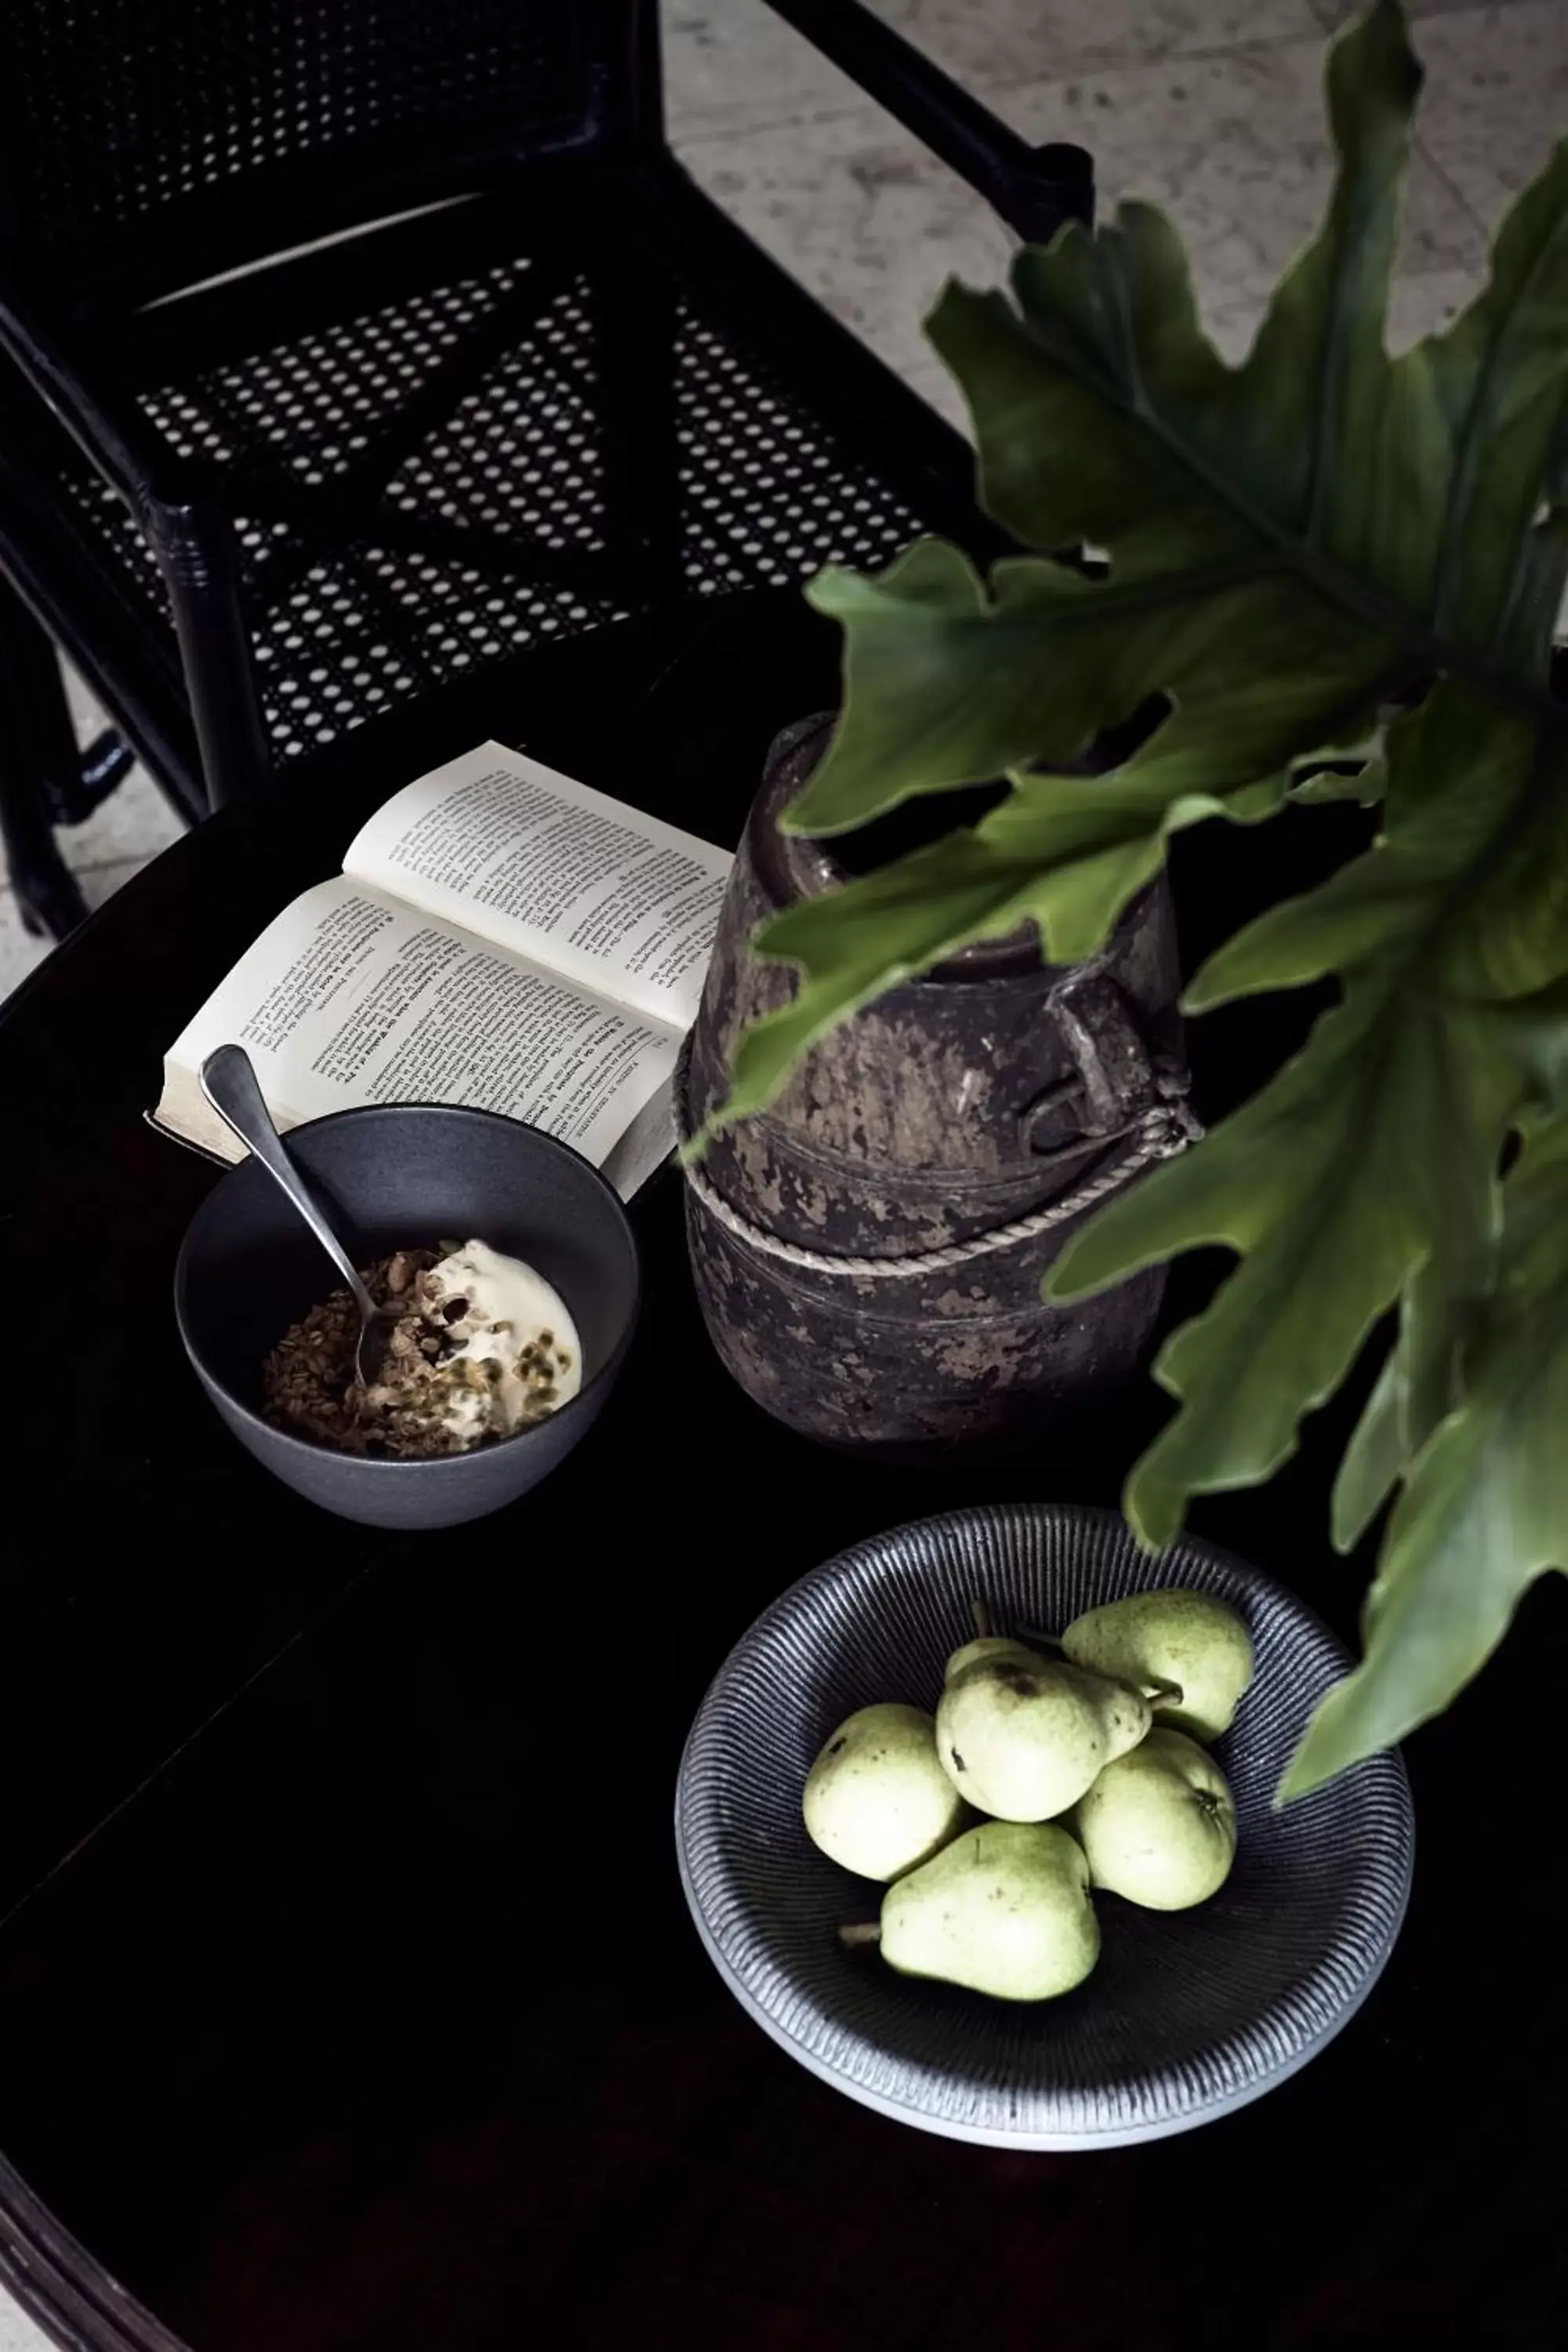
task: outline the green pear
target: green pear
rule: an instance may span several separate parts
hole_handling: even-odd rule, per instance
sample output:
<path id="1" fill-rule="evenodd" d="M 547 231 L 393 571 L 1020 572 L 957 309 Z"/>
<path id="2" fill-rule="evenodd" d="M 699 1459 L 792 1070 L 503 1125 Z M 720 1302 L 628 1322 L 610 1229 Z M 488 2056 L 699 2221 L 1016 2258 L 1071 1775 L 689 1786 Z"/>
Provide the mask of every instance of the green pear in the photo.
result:
<path id="1" fill-rule="evenodd" d="M 955 1787 L 982 1811 L 1016 1823 L 1043 1822 L 1067 1811 L 1087 1790 L 1104 1764 L 1135 1746 L 1151 1726 L 1150 1707 L 1136 1690 L 1066 1664 L 1026 1654 L 986 1656 L 963 1669 L 945 1686 L 937 1713 L 937 1751 Z"/>
<path id="2" fill-rule="evenodd" d="M 1040 1654 L 1021 1642 L 1006 1637 L 986 1634 L 972 1640 L 952 1654 L 946 1663 L 943 1681 L 950 1682 L 973 1664 L 989 1660 L 1009 1657 L 1029 1664 L 1041 1662 Z"/>
<path id="3" fill-rule="evenodd" d="M 886 1883 L 931 1856 L 962 1828 L 969 1811 L 938 1759 L 933 1717 L 911 1706 L 886 1702 L 858 1710 L 838 1727 L 816 1759 L 804 1789 L 803 1813 L 807 1832 L 824 1853 L 860 1875 Z"/>
<path id="4" fill-rule="evenodd" d="M 1067 1992 L 1088 1977 L 1100 1953 L 1099 1928 L 1089 1890 L 1089 1864 L 1070 1835 L 1055 1825 L 984 1822 L 967 1832 L 941 1853 L 891 1886 L 883 1899 L 879 1939 L 883 1958 L 906 1975 L 950 1982 L 1005 2000 L 1034 2002 Z M 850 1929 L 847 1940 L 864 1940 L 864 1931 Z"/>
<path id="5" fill-rule="evenodd" d="M 1146 1908 L 1168 1911 L 1185 1909 L 1208 1899 L 1227 1878 L 1237 1845 L 1235 1801 L 1223 1774 L 1205 1748 L 1180 1732 L 1156 1727 L 1135 1750 L 1108 1764 L 1078 1807 L 1073 1822 L 1095 1884 Z"/>
<path id="6" fill-rule="evenodd" d="M 1243 1619 L 1224 1602 L 1202 1591 L 1174 1588 L 1148 1591 L 1090 1611 L 1072 1621 L 1061 1637 L 1067 1657 L 1092 1672 L 1118 1676 L 1143 1689 L 1157 1684 L 1174 1685 L 1180 1696 L 1155 1702 L 1159 1720 L 1202 1740 L 1213 1740 L 1230 1727 L 1238 1701 L 1252 1681 L 1254 1664 L 1250 1637 Z"/>

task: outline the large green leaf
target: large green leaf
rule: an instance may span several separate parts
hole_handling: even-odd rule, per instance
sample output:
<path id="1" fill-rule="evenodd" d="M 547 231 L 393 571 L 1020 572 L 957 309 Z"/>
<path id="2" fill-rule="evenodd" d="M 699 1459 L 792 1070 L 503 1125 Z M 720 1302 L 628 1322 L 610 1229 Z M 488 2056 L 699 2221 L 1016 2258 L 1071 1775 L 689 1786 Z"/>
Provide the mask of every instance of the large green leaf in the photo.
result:
<path id="1" fill-rule="evenodd" d="M 1279 287 L 1245 364 L 1228 368 L 1202 333 L 1178 237 L 1157 211 L 1130 204 L 1098 235 L 1069 227 L 1050 249 L 1022 253 L 1007 300 L 950 288 L 931 326 L 973 409 L 985 502 L 1026 544 L 1049 549 L 1082 537 L 1107 550 L 1110 576 L 1099 582 L 1040 553 L 1005 559 L 984 583 L 958 550 L 926 541 L 876 579 L 830 570 L 810 593 L 845 628 L 846 709 L 826 760 L 790 814 L 795 828 L 821 835 L 857 826 L 903 799 L 1012 772 L 1013 795 L 947 849 L 789 911 L 757 945 L 800 966 L 802 1004 L 758 1024 L 744 1042 L 719 1125 L 752 1113 L 773 1098 L 811 1039 L 889 985 L 1024 911 L 1037 916 L 1055 961 L 1089 955 L 1161 863 L 1168 834 L 1205 815 L 1267 815 L 1314 755 L 1366 743 L 1390 698 L 1438 673 L 1469 682 L 1500 711 L 1554 726 L 1542 674 L 1564 572 L 1562 531 L 1544 523 L 1568 478 L 1563 400 L 1568 346 L 1568 149 L 1515 206 L 1500 236 L 1488 289 L 1446 332 L 1391 361 L 1383 342 L 1388 281 L 1417 74 L 1396 5 L 1381 5 L 1332 49 L 1329 102 L 1342 166 L 1324 227 Z M 1090 780 L 1050 772 L 1161 696 L 1170 714 L 1113 777 Z"/>
<path id="2" fill-rule="evenodd" d="M 1049 1286 L 1055 1297 L 1079 1297 L 1195 1244 L 1226 1243 L 1243 1257 L 1208 1310 L 1169 1341 L 1155 1371 L 1184 1405 L 1138 1466 L 1128 1493 L 1134 1523 L 1154 1543 L 1176 1532 L 1189 1494 L 1264 1480 L 1290 1452 L 1300 1417 L 1336 1388 L 1375 1321 L 1427 1267 L 1466 1271 L 1473 1289 L 1490 1263 L 1500 1147 L 1532 1087 L 1534 1016 L 1513 1009 L 1568 971 L 1568 738 L 1493 711 L 1468 689 L 1445 684 L 1390 732 L 1385 832 L 1374 848 L 1319 889 L 1261 918 L 1211 960 L 1188 993 L 1194 1010 L 1339 972 L 1343 1001 L 1321 1019 L 1303 1052 L 1200 1147 L 1116 1198 L 1062 1254 Z"/>
<path id="3" fill-rule="evenodd" d="M 1504 1190 L 1506 1203 L 1500 1279 L 1467 1351 L 1463 1402 L 1436 1429 L 1417 1457 L 1396 1507 L 1365 1612 L 1365 1661 L 1323 1702 L 1286 1775 L 1281 1799 L 1305 1793 L 1357 1759 L 1397 1739 L 1442 1709 L 1494 1650 L 1526 1585 L 1548 1569 L 1568 1570 L 1568 1120 L 1561 1118 L 1531 1139 Z"/>
<path id="4" fill-rule="evenodd" d="M 1568 302 L 1568 152 L 1520 201 L 1500 237 L 1491 284 L 1448 331 L 1391 361 L 1384 343 L 1388 282 L 1417 75 L 1397 7 L 1381 6 L 1334 47 L 1329 100 L 1342 166 L 1325 226 L 1280 285 L 1247 362 L 1228 369 L 1203 335 L 1176 232 L 1156 210 L 1131 203 L 1096 236 L 1070 228 L 1049 251 L 1025 251 L 1013 270 L 1016 303 L 950 287 L 930 327 L 973 409 L 986 505 L 1026 544 L 1047 550 L 1083 537 L 1108 550 L 1111 577 L 1099 585 L 1039 557 L 999 564 L 988 604 L 952 551 L 920 548 L 877 582 L 829 571 L 813 587 L 814 602 L 846 624 L 847 709 L 830 755 L 792 814 L 799 829 L 826 833 L 858 824 L 904 796 L 1067 756 L 1155 693 L 1170 694 L 1176 710 L 1135 764 L 1149 765 L 1212 791 L 1345 737 L 1347 713 L 1436 671 L 1476 679 L 1519 704 L 1536 704 L 1561 576 L 1557 551 L 1543 546 L 1540 578 L 1519 556 L 1539 499 L 1557 490 Z"/>
<path id="5" fill-rule="evenodd" d="M 1270 814 L 1280 797 L 1271 781 L 1221 797 L 1195 789 L 1172 798 L 1156 778 L 1124 771 L 1104 778 L 1023 779 L 1011 797 L 978 827 L 962 830 L 825 898 L 800 901 L 772 920 L 757 941 L 765 952 L 797 960 L 802 972 L 794 999 L 752 1024 L 740 1040 L 731 1072 L 731 1093 L 716 1125 L 727 1125 L 766 1107 L 800 1054 L 848 1013 L 975 940 L 1005 934 L 1031 915 L 1044 927 L 1058 961 L 1090 954 L 1126 900 L 1158 871 L 1167 834 L 1217 813 L 1243 821 Z"/>

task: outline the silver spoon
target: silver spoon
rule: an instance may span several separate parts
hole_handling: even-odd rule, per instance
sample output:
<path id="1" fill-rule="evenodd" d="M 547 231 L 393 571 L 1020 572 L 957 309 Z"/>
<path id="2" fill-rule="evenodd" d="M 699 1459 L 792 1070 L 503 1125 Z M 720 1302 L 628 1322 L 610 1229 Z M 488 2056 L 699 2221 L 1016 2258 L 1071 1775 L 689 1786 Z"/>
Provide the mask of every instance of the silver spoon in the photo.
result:
<path id="1" fill-rule="evenodd" d="M 361 1318 L 355 1354 L 355 1374 L 362 1386 L 369 1387 L 377 1377 L 399 1308 L 379 1307 L 371 1296 L 298 1166 L 288 1152 L 266 1107 L 249 1056 L 239 1045 L 226 1044 L 214 1050 L 200 1066 L 200 1083 L 206 1099 L 274 1179 L 341 1272 L 355 1300 Z"/>

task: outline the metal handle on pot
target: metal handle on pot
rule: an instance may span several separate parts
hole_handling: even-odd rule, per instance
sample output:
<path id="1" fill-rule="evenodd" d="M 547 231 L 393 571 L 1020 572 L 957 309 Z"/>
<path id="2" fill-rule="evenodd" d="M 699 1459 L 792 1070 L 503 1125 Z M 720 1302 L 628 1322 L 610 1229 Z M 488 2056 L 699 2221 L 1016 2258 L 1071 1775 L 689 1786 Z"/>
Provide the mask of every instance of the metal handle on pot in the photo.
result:
<path id="1" fill-rule="evenodd" d="M 1052 993 L 1048 1006 L 1075 1065 L 1075 1071 L 1042 1090 L 1019 1113 L 1019 1133 L 1025 1149 L 1044 1157 L 1072 1151 L 1085 1141 L 1102 1140 L 1124 1132 L 1154 1104 L 1158 1092 L 1155 1071 L 1132 1010 L 1121 990 L 1106 973 L 1090 971 L 1070 976 Z"/>

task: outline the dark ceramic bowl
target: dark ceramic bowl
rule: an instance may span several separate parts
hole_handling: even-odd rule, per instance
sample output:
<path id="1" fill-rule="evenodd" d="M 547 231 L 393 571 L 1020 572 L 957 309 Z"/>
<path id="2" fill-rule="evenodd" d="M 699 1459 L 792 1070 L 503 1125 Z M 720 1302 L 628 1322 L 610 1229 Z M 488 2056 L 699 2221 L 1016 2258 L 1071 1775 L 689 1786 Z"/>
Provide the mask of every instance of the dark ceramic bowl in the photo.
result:
<path id="1" fill-rule="evenodd" d="M 492 1512 L 529 1491 L 569 1454 L 596 1420 L 625 1359 L 638 1309 L 639 1273 L 636 1243 L 623 1206 L 609 1184 L 577 1152 L 538 1130 L 481 1110 L 451 1107 L 391 1106 L 346 1111 L 291 1129 L 287 1141 L 362 1265 L 401 1246 L 434 1245 L 442 1236 L 478 1237 L 531 1264 L 562 1295 L 576 1324 L 584 1357 L 581 1393 L 532 1428 L 466 1454 L 419 1462 L 352 1456 L 273 1428 L 260 1414 L 260 1370 L 267 1352 L 296 1318 L 340 1285 L 336 1272 L 267 1172 L 248 1159 L 226 1173 L 202 1205 L 186 1234 L 175 1270 L 174 1306 L 181 1336 L 199 1379 L 229 1427 L 257 1459 L 307 1498 L 345 1517 L 397 1529 L 448 1527 Z"/>
<path id="2" fill-rule="evenodd" d="M 1225 2115 L 1271 2089 L 1312 2058 L 1354 2013 L 1385 1964 L 1405 1912 L 1414 1856 L 1411 1799 L 1398 1754 L 1377 1755 L 1279 1812 L 1272 1794 L 1316 1703 L 1351 1664 L 1341 1645 L 1293 1593 L 1217 1548 L 1190 1537 L 1150 1556 L 1117 1516 L 1080 1507 L 1026 1504 L 959 1512 L 873 1537 L 812 1571 L 779 1598 L 737 1643 L 706 1696 L 685 1750 L 677 1799 L 677 1841 L 684 1889 L 709 1953 L 735 1997 L 790 2055 L 839 2090 L 897 2120 L 960 2139 L 1017 2149 L 1089 2149 L 1163 2137 Z M 1058 2000 L 1017 2005 L 899 1976 L 872 1953 L 845 1951 L 837 1927 L 877 1916 L 881 1890 L 824 1857 L 805 1837 L 799 1803 L 807 1769 L 832 1728 L 858 1706 L 893 1697 L 934 1709 L 947 1655 L 973 1635 L 970 1597 L 986 1600 L 998 1630 L 1059 1629 L 1084 1610 L 1152 1586 L 1177 1584 L 1211 1591 L 1244 1614 L 1256 1646 L 1256 1679 L 1215 1753 L 1237 1799 L 1237 1864 L 1220 1893 L 1191 1911 L 1160 1915 L 1100 1894 L 1102 1955 L 1087 1981 Z"/>

